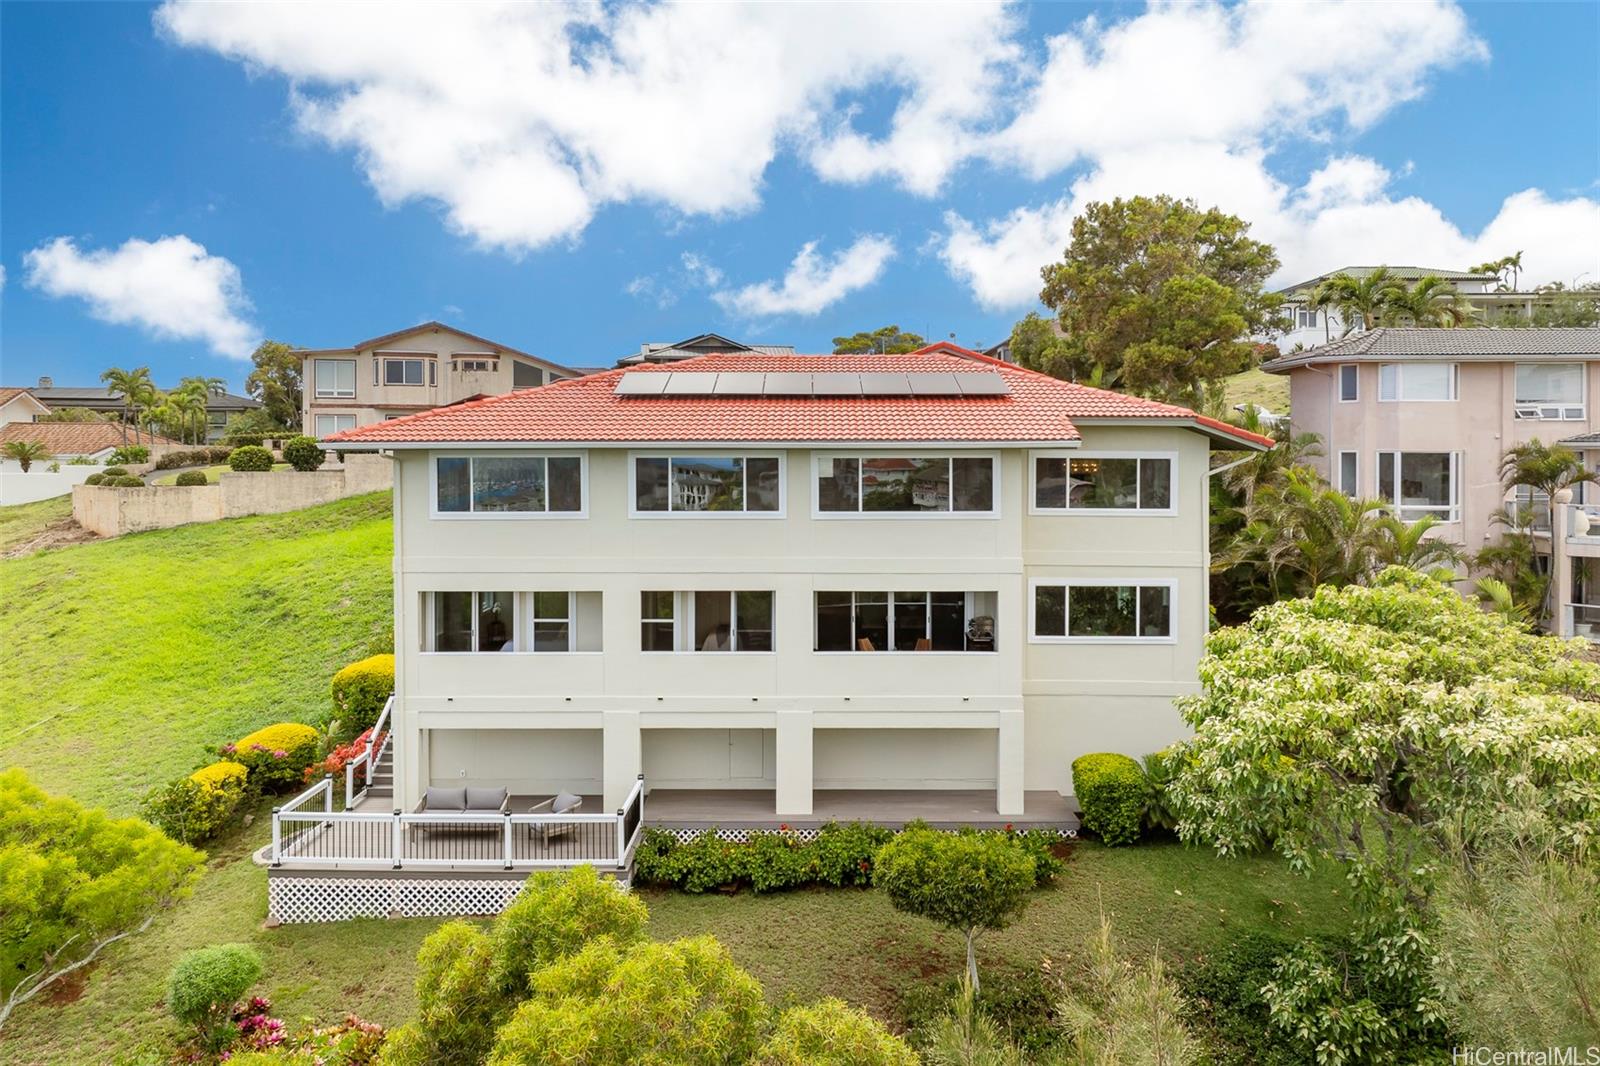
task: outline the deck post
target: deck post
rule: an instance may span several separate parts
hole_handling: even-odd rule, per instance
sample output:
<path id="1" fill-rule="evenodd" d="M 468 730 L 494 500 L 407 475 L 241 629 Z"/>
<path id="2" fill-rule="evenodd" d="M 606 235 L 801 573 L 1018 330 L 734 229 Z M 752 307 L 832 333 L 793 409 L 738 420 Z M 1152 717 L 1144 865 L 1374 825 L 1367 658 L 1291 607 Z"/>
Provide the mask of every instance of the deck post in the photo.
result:
<path id="1" fill-rule="evenodd" d="M 511 812 L 508 810 L 503 812 L 504 818 L 503 832 L 504 862 L 504 867 L 507 871 L 513 868 L 513 824 L 511 818 Z"/>
<path id="2" fill-rule="evenodd" d="M 393 868 L 398 869 L 402 867 L 402 858 L 404 830 L 402 819 L 402 809 L 396 808 L 393 813 L 393 831 L 392 844 Z"/>
<path id="3" fill-rule="evenodd" d="M 333 809 L 332 804 L 332 772 L 324 774 L 324 783 L 326 787 L 324 791 L 324 813 L 331 814 Z"/>
<path id="4" fill-rule="evenodd" d="M 279 818 L 280 807 L 274 806 L 272 810 L 272 866 L 281 866 L 281 826 Z"/>

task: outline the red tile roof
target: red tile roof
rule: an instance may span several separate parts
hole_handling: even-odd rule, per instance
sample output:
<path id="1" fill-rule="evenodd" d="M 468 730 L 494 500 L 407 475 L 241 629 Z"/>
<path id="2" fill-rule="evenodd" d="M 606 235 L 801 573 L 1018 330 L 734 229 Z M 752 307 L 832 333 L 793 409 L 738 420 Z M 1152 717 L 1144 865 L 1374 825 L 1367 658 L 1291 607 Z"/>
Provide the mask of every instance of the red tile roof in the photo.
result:
<path id="1" fill-rule="evenodd" d="M 0 387 L 0 406 L 3 406 L 18 396 L 28 391 L 27 389 L 18 387 Z"/>
<path id="2" fill-rule="evenodd" d="M 124 440 L 123 426 L 110 422 L 67 423 L 63 422 L 16 422 L 0 427 L 0 444 L 18 440 L 40 441 L 53 456 L 92 455 L 104 450 L 133 443 L 183 446 L 178 442 L 159 436 L 152 441 L 149 433 L 141 431 L 136 439 L 131 427 L 127 432 Z"/>
<path id="3" fill-rule="evenodd" d="M 1272 440 L 1199 415 L 1188 409 L 1063 381 L 942 342 L 906 355 L 801 355 L 711 354 L 667 364 L 618 369 L 402 417 L 334 434 L 327 441 L 380 444 L 498 442 L 916 442 L 920 441 L 1039 442 L 1081 440 L 1073 419 L 1159 421 L 1188 424 L 1248 447 L 1271 447 Z M 614 391 L 623 374 L 721 372 L 909 372 L 1001 375 L 1009 385 L 1009 394 L 995 396 L 617 396 Z"/>

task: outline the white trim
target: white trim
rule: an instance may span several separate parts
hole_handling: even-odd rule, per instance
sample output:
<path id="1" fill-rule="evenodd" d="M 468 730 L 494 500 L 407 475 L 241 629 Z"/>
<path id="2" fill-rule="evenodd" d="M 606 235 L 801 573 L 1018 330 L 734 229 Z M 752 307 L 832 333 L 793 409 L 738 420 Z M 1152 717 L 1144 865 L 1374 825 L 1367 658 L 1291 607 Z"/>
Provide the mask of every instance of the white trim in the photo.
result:
<path id="1" fill-rule="evenodd" d="M 1030 579 L 1028 588 L 1027 623 L 1028 642 L 1035 644 L 1129 644 L 1172 645 L 1177 643 L 1179 629 L 1178 579 L 1037 577 Z M 1103 587 L 1165 587 L 1169 589 L 1169 634 L 1161 637 L 1136 636 L 1099 636 L 1039 635 L 1036 630 L 1037 589 L 1042 586 L 1059 587 L 1069 590 L 1074 586 Z M 1071 594 L 1068 590 L 1065 597 L 1064 630 L 1070 631 Z M 1136 596 L 1135 600 L 1137 625 L 1138 600 Z"/>
<path id="2" fill-rule="evenodd" d="M 1589 376 L 1587 364 L 1568 361 L 1557 361 L 1522 360 L 1513 362 L 1513 420 L 1542 421 L 1587 421 L 1588 380 Z M 1518 398 L 1518 373 L 1523 366 L 1536 367 L 1575 367 L 1579 369 L 1579 378 L 1583 394 L 1577 404 L 1549 401 L 1525 401 Z M 1526 409 L 1537 412 L 1525 417 L 1522 412 Z M 1555 417 L 1548 416 L 1545 412 L 1551 409 L 1556 411 Z"/>
<path id="3" fill-rule="evenodd" d="M 1361 395 L 1359 373 L 1359 363 L 1344 363 L 1336 366 L 1335 386 L 1338 391 L 1337 401 L 1341 403 L 1360 403 Z M 1343 375 L 1346 370 L 1351 371 L 1355 378 L 1355 395 L 1349 399 L 1344 398 L 1343 385 Z"/>
<path id="4" fill-rule="evenodd" d="M 354 399 L 356 395 L 356 386 L 355 381 L 358 371 L 357 366 L 358 360 L 354 358 L 319 358 L 312 358 L 313 398 Z M 350 366 L 351 387 L 347 391 L 336 388 L 325 390 L 318 385 L 320 367 L 325 363 L 332 365 L 344 363 Z"/>
<path id="5" fill-rule="evenodd" d="M 1346 449 L 1337 452 L 1338 467 L 1335 473 L 1337 489 L 1349 497 L 1359 499 L 1359 451 Z M 1355 457 L 1354 478 L 1354 484 L 1347 487 L 1343 484 L 1344 460 L 1345 455 Z"/>
<path id="6" fill-rule="evenodd" d="M 1067 516 L 1171 517 L 1178 514 L 1179 469 L 1179 453 L 1175 451 L 1145 451 L 1044 449 L 1027 452 L 1028 511 L 1029 515 L 1054 517 Z M 1060 458 L 1070 461 L 1074 459 L 1166 459 L 1169 463 L 1169 506 L 1164 508 L 1101 508 L 1071 507 L 1053 508 L 1039 507 L 1037 503 L 1037 459 Z M 1136 470 L 1136 480 L 1142 495 L 1142 486 Z"/>
<path id="7" fill-rule="evenodd" d="M 1436 403 L 1458 402 L 1460 393 L 1459 380 L 1459 363 L 1430 362 L 1379 362 L 1378 367 L 1378 403 Z M 1450 396 L 1442 398 L 1414 398 L 1403 396 L 1405 368 L 1419 366 L 1432 367 L 1441 365 L 1449 367 Z M 1383 393 L 1383 371 L 1390 367 L 1396 368 L 1394 377 L 1395 395 L 1386 399 Z"/>
<path id="8" fill-rule="evenodd" d="M 681 655 L 775 655 L 777 651 L 778 595 L 776 589 L 760 588 L 693 589 L 645 589 L 640 589 L 639 653 L 648 656 Z M 689 646 L 695 631 L 695 597 L 702 593 L 726 592 L 729 597 L 729 649 L 708 651 L 701 648 Z M 739 626 L 737 593 L 764 592 L 770 596 L 771 614 L 769 620 L 771 647 L 764 651 L 737 647 Z M 645 593 L 668 593 L 672 598 L 672 648 L 668 650 L 644 648 L 643 626 L 647 624 L 666 624 L 668 620 L 643 617 L 642 598 Z"/>
<path id="9" fill-rule="evenodd" d="M 429 519 L 454 521 L 463 520 L 574 520 L 587 519 L 590 488 L 589 479 L 589 464 L 586 452 L 563 450 L 506 450 L 485 454 L 477 452 L 465 453 L 453 449 L 445 451 L 437 451 L 428 453 L 429 499 Z M 580 509 L 573 511 L 511 511 L 504 512 L 464 511 L 441 511 L 438 507 L 437 460 L 444 458 L 498 458 L 578 458 L 580 465 Z M 548 468 L 546 468 L 545 490 L 547 507 L 549 500 Z M 329 446 L 337 449 L 341 443 L 335 442 Z"/>
<path id="10" fill-rule="evenodd" d="M 960 458 L 988 458 L 991 463 L 991 509 L 984 511 L 957 511 L 953 509 L 954 495 L 953 468 L 950 472 L 951 511 L 868 511 L 859 509 L 864 495 L 861 489 L 862 460 L 892 458 L 918 459 L 937 458 L 953 459 L 950 449 L 930 447 L 914 448 L 879 448 L 847 450 L 832 448 L 811 450 L 806 466 L 806 476 L 810 487 L 811 517 L 815 520 L 873 521 L 878 520 L 995 520 L 1001 517 L 1002 475 L 1001 452 L 985 451 L 975 455 L 961 455 Z M 832 461 L 836 459 L 857 459 L 857 511 L 821 511 L 820 506 L 818 463 L 823 460 Z"/>
<path id="11" fill-rule="evenodd" d="M 1384 449 L 1375 452 L 1373 495 L 1385 503 L 1401 521 L 1417 521 L 1417 518 L 1405 518 L 1401 512 L 1408 510 L 1433 515 L 1445 523 L 1461 522 L 1462 487 L 1460 483 L 1461 461 L 1459 452 L 1448 450 L 1410 449 Z M 1396 493 L 1400 490 L 1400 467 L 1403 456 L 1408 455 L 1431 455 L 1444 454 L 1449 456 L 1450 500 L 1449 505 L 1430 505 L 1408 504 L 1383 496 L 1383 464 L 1385 456 L 1394 456 L 1391 473 Z"/>
<path id="12" fill-rule="evenodd" d="M 316 426 L 323 419 L 335 419 L 335 427 L 331 432 L 335 433 L 345 431 L 338 427 L 337 420 L 343 418 L 351 420 L 349 428 L 354 429 L 357 423 L 357 415 L 353 413 L 331 413 L 313 412 L 313 425 L 314 435 L 319 439 L 329 435 Z"/>
<path id="13" fill-rule="evenodd" d="M 788 491 L 787 454 L 780 450 L 736 450 L 724 449 L 710 450 L 703 447 L 699 449 L 680 449 L 676 451 L 661 449 L 629 450 L 626 459 L 625 487 L 627 494 L 628 518 L 681 520 L 690 519 L 713 519 L 719 521 L 733 519 L 784 519 L 787 515 Z M 663 458 L 669 460 L 669 492 L 670 488 L 670 461 L 675 458 L 737 459 L 776 459 L 778 464 L 778 508 L 774 511 L 694 511 L 690 510 L 642 511 L 637 508 L 637 461 L 644 458 Z M 748 499 L 748 484 L 744 493 Z"/>
<path id="14" fill-rule="evenodd" d="M 899 592 L 912 590 L 887 588 L 883 589 L 870 588 L 866 589 L 813 589 L 811 595 L 811 612 L 813 624 L 812 654 L 828 656 L 866 655 L 967 656 L 999 653 L 1000 640 L 999 589 L 952 589 L 924 588 L 924 608 L 926 612 L 925 637 L 931 644 L 933 615 L 932 596 L 938 593 L 963 595 L 963 641 L 968 626 L 976 615 L 974 596 L 980 594 L 993 596 L 995 600 L 994 615 L 994 647 L 986 651 L 964 648 L 958 650 L 936 649 L 901 651 L 893 646 L 895 630 L 895 599 Z M 853 646 L 846 649 L 818 649 L 819 631 L 817 597 L 825 593 L 850 596 L 850 639 Z M 859 637 L 856 630 L 857 596 L 880 593 L 885 596 L 886 626 L 890 645 L 864 653 L 858 646 Z"/>

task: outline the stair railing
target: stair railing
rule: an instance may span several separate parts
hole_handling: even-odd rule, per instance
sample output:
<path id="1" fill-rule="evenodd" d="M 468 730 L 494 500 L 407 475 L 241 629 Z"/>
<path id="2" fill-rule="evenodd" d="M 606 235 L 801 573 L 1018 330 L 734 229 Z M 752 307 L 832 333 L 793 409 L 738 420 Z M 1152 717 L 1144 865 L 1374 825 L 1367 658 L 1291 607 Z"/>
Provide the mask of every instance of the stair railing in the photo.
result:
<path id="1" fill-rule="evenodd" d="M 374 774 L 388 748 L 392 730 L 387 729 L 395 697 L 391 694 L 386 701 L 379 718 L 372 729 L 366 750 L 345 765 L 345 809 L 350 810 L 365 797 L 372 784 Z M 361 776 L 361 786 L 358 793 L 356 786 L 358 770 Z"/>

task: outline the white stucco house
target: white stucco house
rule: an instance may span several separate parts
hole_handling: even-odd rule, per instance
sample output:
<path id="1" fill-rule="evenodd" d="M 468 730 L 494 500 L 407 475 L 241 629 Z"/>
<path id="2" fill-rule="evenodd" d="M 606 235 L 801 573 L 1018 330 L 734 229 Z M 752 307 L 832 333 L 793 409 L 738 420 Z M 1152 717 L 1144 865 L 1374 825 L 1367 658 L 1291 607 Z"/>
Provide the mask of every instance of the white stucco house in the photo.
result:
<path id="1" fill-rule="evenodd" d="M 832 813 L 872 818 L 871 797 L 974 795 L 991 820 L 1069 795 L 1071 760 L 1092 750 L 1144 755 L 1185 734 L 1172 697 L 1193 691 L 1207 623 L 1209 455 L 1213 449 L 1264 450 L 1273 442 L 1185 409 L 1056 380 L 944 343 L 904 356 L 707 355 L 670 364 L 623 368 L 354 428 L 329 437 L 328 447 L 384 453 L 395 461 L 394 605 L 397 690 L 392 712 L 395 808 L 411 811 L 429 787 L 507 789 L 514 797 L 574 792 L 616 810 L 642 778 L 658 817 L 672 796 L 741 797 L 747 824 Z"/>

